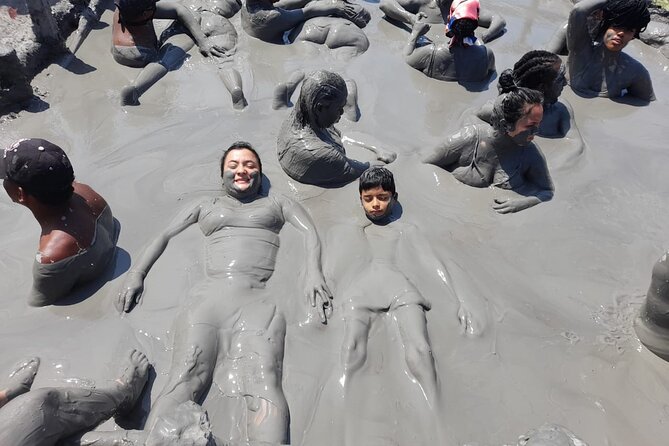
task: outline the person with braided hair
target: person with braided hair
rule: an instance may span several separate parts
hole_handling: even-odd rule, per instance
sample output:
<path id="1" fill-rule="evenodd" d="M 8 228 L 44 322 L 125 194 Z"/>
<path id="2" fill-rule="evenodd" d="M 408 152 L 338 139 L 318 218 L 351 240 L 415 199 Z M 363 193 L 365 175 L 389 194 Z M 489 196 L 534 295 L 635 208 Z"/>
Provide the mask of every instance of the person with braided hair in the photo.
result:
<path id="1" fill-rule="evenodd" d="M 420 71 L 429 77 L 445 81 L 470 82 L 483 82 L 495 71 L 495 58 L 491 49 L 479 43 L 474 34 L 477 25 L 476 10 L 473 17 L 469 16 L 450 20 L 448 28 L 451 39 L 449 43 L 439 42 L 421 46 L 417 46 L 418 39 L 429 31 L 431 25 L 421 22 L 415 22 L 405 48 L 405 59 L 407 64 Z"/>
<path id="2" fill-rule="evenodd" d="M 650 15 L 646 0 L 584 0 L 577 4 L 570 13 L 567 29 L 567 38 L 569 77 L 572 89 L 578 94 L 588 97 L 599 97 L 619 98 L 627 94 L 646 102 L 653 101 L 655 97 L 649 72 L 636 60 L 621 51 L 633 39 L 638 37 L 640 32 L 644 31 L 650 20 Z M 597 10 L 601 10 L 601 21 L 593 26 L 594 41 L 589 32 L 588 17 Z"/>
<path id="3" fill-rule="evenodd" d="M 560 57 L 553 53 L 542 50 L 534 50 L 528 52 L 514 65 L 513 69 L 506 69 L 499 75 L 498 88 L 500 94 L 507 93 L 516 87 L 524 87 L 541 92 L 544 97 L 543 107 L 544 113 L 539 129 L 538 136 L 553 138 L 564 138 L 570 130 L 575 127 L 573 120 L 573 111 L 569 105 L 558 101 L 564 87 L 567 83 L 565 75 L 566 69 Z M 489 123 L 491 118 L 494 101 L 489 101 L 476 112 L 477 117 Z"/>
<path id="4" fill-rule="evenodd" d="M 481 124 L 465 127 L 449 137 L 445 143 L 439 145 L 423 158 L 424 163 L 433 164 L 449 171 L 461 182 L 474 187 L 485 187 L 494 186 L 516 192 L 519 196 L 512 198 L 496 198 L 492 206 L 495 211 L 502 214 L 517 212 L 551 199 L 554 191 L 552 181 L 544 157 L 533 141 L 534 137 L 538 132 L 543 115 L 543 94 L 537 91 L 521 87 L 512 87 L 509 92 L 501 94 L 496 100 L 493 107 L 490 124 Z"/>

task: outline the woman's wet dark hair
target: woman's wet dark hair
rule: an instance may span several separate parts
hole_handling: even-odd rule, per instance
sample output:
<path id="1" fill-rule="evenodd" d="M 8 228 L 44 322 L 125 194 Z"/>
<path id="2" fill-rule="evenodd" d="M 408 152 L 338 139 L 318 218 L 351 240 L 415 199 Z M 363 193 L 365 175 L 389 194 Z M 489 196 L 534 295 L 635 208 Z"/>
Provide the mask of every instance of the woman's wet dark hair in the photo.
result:
<path id="1" fill-rule="evenodd" d="M 466 18 L 463 18 L 452 21 L 454 22 L 450 25 L 450 30 L 458 42 L 462 42 L 464 38 L 471 37 L 475 37 L 475 31 L 478 26 L 478 21 L 471 19 Z"/>
<path id="2" fill-rule="evenodd" d="M 396 190 L 393 173 L 384 167 L 378 166 L 374 166 L 364 171 L 359 179 L 359 194 L 366 190 L 372 189 L 380 186 L 384 191 L 391 192 L 394 197 L 396 194 Z"/>
<path id="3" fill-rule="evenodd" d="M 318 103 L 325 102 L 331 102 L 339 98 L 344 98 L 348 95 L 346 84 L 344 80 L 338 73 L 322 70 L 310 74 L 306 77 L 302 84 L 298 101 L 293 112 L 294 118 L 294 123 L 302 127 L 310 126 L 312 121 L 311 117 L 314 115 Z"/>
<path id="4" fill-rule="evenodd" d="M 554 53 L 542 50 L 533 50 L 523 55 L 519 61 L 514 65 L 513 69 L 504 70 L 500 75 L 498 82 L 498 90 L 500 94 L 509 92 L 513 89 L 519 87 L 523 87 L 543 92 L 555 82 L 558 72 L 555 68 L 556 64 L 561 63 L 560 57 Z"/>
<path id="5" fill-rule="evenodd" d="M 645 30 L 650 20 L 650 14 L 647 0 L 608 0 L 602 10 L 603 14 L 603 18 L 596 30 L 595 34 L 597 38 L 601 38 L 606 30 L 612 27 L 616 27 L 631 30 L 635 30 L 635 37 L 639 39 L 639 34 Z"/>
<path id="6" fill-rule="evenodd" d="M 259 155 L 256 151 L 251 144 L 245 141 L 235 141 L 229 148 L 224 151 L 220 161 L 220 173 L 222 178 L 224 170 L 224 164 L 227 157 L 230 152 L 235 150 L 239 150 L 246 149 L 252 152 L 255 156 L 257 160 L 259 169 L 259 173 L 262 175 L 262 165 L 261 160 Z"/>
<path id="7" fill-rule="evenodd" d="M 513 131 L 518 120 L 526 114 L 526 105 L 543 105 L 543 94 L 538 91 L 522 87 L 514 87 L 509 91 L 499 95 L 494 104 L 490 122 L 495 131 L 502 133 Z"/>

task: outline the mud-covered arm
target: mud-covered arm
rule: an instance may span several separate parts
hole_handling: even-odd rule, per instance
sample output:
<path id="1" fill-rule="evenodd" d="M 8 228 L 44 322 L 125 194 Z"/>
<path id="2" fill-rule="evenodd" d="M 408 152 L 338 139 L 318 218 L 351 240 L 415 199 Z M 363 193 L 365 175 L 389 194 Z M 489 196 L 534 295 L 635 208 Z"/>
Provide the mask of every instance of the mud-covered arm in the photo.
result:
<path id="1" fill-rule="evenodd" d="M 143 291 L 144 283 L 144 279 L 154 264 L 164 251 L 167 246 L 170 239 L 178 234 L 191 225 L 197 222 L 200 214 L 201 205 L 198 205 L 193 208 L 179 214 L 167 228 L 147 246 L 139 260 L 133 266 L 126 276 L 124 283 L 118 297 L 116 305 L 118 311 L 122 311 L 129 312 L 140 301 Z"/>
<path id="2" fill-rule="evenodd" d="M 327 319 L 331 313 L 332 309 L 331 301 L 332 295 L 327 285 L 323 275 L 321 261 L 321 242 L 314 223 L 306 210 L 298 203 L 285 197 L 276 198 L 281 203 L 284 218 L 301 233 L 305 239 L 306 259 L 305 294 L 310 305 L 316 308 L 320 316 L 322 323 L 327 323 Z"/>
<path id="3" fill-rule="evenodd" d="M 481 108 L 477 110 L 475 114 L 478 118 L 487 123 L 490 123 L 491 121 L 492 114 L 494 102 L 490 101 L 481 106 Z"/>
<path id="4" fill-rule="evenodd" d="M 412 13 L 408 11 L 396 0 L 381 0 L 379 5 L 379 9 L 388 17 L 397 21 L 411 25 L 420 20 L 421 15 Z"/>
<path id="5" fill-rule="evenodd" d="M 542 202 L 551 200 L 554 194 L 554 187 L 548 169 L 546 162 L 542 155 L 536 147 L 534 152 L 529 155 L 530 159 L 528 164 L 524 173 L 526 183 L 515 191 L 522 196 L 517 198 L 507 199 L 495 199 L 493 205 L 493 209 L 500 214 L 514 213 L 534 206 Z"/>
<path id="6" fill-rule="evenodd" d="M 449 261 L 445 263 L 436 255 L 431 245 L 415 226 L 411 225 L 404 231 L 401 241 L 405 253 L 413 253 L 412 260 L 416 262 L 419 271 L 430 274 L 434 273 L 445 288 L 447 297 L 456 301 L 458 306 L 457 316 L 461 327 L 465 334 L 479 336 L 484 328 L 486 319 L 485 312 L 485 303 L 480 296 L 467 292 L 465 286 L 457 288 L 450 271 L 463 272 L 454 262 Z"/>
<path id="7" fill-rule="evenodd" d="M 156 5 L 156 11 L 153 18 L 160 19 L 172 19 L 176 20 L 185 26 L 199 48 L 201 53 L 205 56 L 212 56 L 222 57 L 226 54 L 208 40 L 204 34 L 197 19 L 185 6 L 177 3 L 158 2 Z"/>
<path id="8" fill-rule="evenodd" d="M 449 137 L 445 142 L 436 147 L 422 158 L 423 163 L 433 164 L 442 168 L 447 169 L 452 166 L 457 164 L 466 152 L 473 152 L 477 143 L 477 130 L 475 126 L 467 126 Z"/>
<path id="9" fill-rule="evenodd" d="M 482 27 L 488 29 L 480 36 L 484 43 L 489 42 L 501 36 L 504 32 L 506 26 L 506 22 L 504 18 L 498 14 L 494 14 L 488 11 L 481 11 L 479 15 L 478 24 Z"/>
<path id="10" fill-rule="evenodd" d="M 319 1 L 317 0 L 280 0 L 272 4 L 273 7 L 280 8 L 288 10 L 302 8 L 311 1 Z"/>
<path id="11" fill-rule="evenodd" d="M 607 0 L 584 0 L 575 5 L 570 13 L 567 26 L 567 47 L 568 51 L 572 56 L 575 51 L 592 48 L 592 41 L 588 29 L 587 22 L 588 16 L 595 11 L 604 7 Z"/>
<path id="12" fill-rule="evenodd" d="M 634 81 L 628 88 L 628 94 L 634 97 L 648 102 L 656 100 L 649 71 L 639 63 L 633 68 L 639 72 L 638 73 Z"/>

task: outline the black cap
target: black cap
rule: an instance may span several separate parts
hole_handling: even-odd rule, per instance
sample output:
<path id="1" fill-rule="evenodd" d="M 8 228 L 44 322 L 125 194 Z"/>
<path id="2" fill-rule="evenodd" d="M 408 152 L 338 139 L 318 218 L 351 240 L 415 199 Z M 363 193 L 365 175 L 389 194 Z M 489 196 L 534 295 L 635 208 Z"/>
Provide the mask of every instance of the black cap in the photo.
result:
<path id="1" fill-rule="evenodd" d="M 6 149 L 0 158 L 0 179 L 9 179 L 25 189 L 30 193 L 56 193 L 70 188 L 74 179 L 74 174 L 72 166 L 65 152 L 58 146 L 43 139 L 22 139 Z"/>

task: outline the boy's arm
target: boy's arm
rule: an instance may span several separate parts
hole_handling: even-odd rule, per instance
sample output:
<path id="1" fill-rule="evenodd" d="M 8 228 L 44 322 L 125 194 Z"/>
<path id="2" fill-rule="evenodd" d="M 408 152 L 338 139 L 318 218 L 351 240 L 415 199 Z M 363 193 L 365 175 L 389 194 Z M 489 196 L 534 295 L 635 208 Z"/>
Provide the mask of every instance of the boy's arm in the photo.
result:
<path id="1" fill-rule="evenodd" d="M 428 241 L 420 234 L 415 226 L 411 225 L 405 230 L 402 238 L 403 242 L 408 249 L 407 253 L 414 253 L 410 260 L 419 264 L 419 270 L 435 272 L 440 281 L 445 287 L 450 298 L 455 299 L 458 304 L 457 316 L 463 333 L 475 336 L 481 335 L 486 325 L 485 309 L 486 305 L 483 299 L 479 297 L 476 291 L 472 292 L 464 291 L 462 276 L 464 272 L 458 265 L 451 261 L 447 261 L 448 267 L 437 257 Z M 459 287 L 454 284 L 451 272 L 455 272 L 458 277 Z M 467 302 L 462 298 L 463 294 L 467 296 Z"/>

